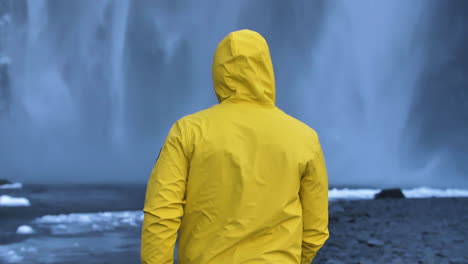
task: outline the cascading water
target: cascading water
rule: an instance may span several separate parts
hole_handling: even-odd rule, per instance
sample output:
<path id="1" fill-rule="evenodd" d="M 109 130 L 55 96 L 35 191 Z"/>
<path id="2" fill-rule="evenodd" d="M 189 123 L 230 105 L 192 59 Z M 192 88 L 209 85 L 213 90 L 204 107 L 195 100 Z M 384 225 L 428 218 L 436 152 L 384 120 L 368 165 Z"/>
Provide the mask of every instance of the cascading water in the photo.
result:
<path id="1" fill-rule="evenodd" d="M 307 105 L 307 100 L 312 110 L 303 114 L 319 124 L 331 149 L 336 150 L 334 157 L 329 163 L 332 174 L 343 175 L 343 184 L 370 184 L 374 185 L 401 184 L 401 179 L 411 174 L 410 181 L 415 184 L 424 180 L 425 170 L 407 171 L 403 170 L 402 157 L 406 151 L 403 140 L 410 135 L 407 130 L 411 128 L 409 116 L 424 61 L 420 50 L 414 49 L 413 38 L 420 38 L 417 33 L 421 26 L 417 22 L 425 17 L 421 16 L 427 11 L 427 6 L 412 2 L 388 1 L 369 1 L 360 1 L 360 5 L 347 1 L 334 1 L 324 24 L 324 29 L 316 49 L 311 55 L 312 65 L 300 84 L 301 90 L 308 91 L 303 98 L 302 105 Z M 325 116 L 313 116 L 325 111 Z"/>
<path id="2" fill-rule="evenodd" d="M 144 181 L 147 177 L 163 139 L 172 122 L 186 114 L 208 107 L 216 102 L 211 82 L 211 58 L 217 44 L 228 32 L 242 28 L 250 28 L 263 34 L 270 44 L 277 81 L 278 105 L 318 130 L 325 149 L 332 184 L 355 185 L 442 185 L 466 184 L 463 177 L 452 175 L 437 177 L 440 170 L 455 166 L 446 160 L 448 156 L 434 147 L 428 155 L 420 140 L 425 112 L 417 112 L 415 107 L 425 91 L 421 84 L 428 61 L 426 37 L 428 28 L 432 27 L 430 15 L 438 11 L 430 1 L 361 1 L 357 4 L 349 1 L 299 1 L 292 3 L 276 1 L 238 1 L 231 3 L 204 1 L 184 3 L 172 1 L 30 1 L 0 0 L 0 177 L 31 181 Z"/>

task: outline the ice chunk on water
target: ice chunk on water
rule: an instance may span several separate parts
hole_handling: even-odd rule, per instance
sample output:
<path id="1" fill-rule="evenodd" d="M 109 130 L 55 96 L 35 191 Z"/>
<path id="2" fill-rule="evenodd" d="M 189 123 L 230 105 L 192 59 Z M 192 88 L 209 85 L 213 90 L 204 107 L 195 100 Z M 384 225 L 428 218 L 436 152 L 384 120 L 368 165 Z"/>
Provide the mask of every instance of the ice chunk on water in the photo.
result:
<path id="1" fill-rule="evenodd" d="M 20 189 L 24 186 L 23 185 L 22 183 L 10 183 L 8 184 L 0 185 L 0 189 Z"/>
<path id="2" fill-rule="evenodd" d="M 33 228 L 27 225 L 22 225 L 18 227 L 16 233 L 21 235 L 25 235 L 34 234 L 35 232 Z"/>
<path id="3" fill-rule="evenodd" d="M 124 227 L 139 227 L 143 219 L 143 211 L 122 211 L 120 212 L 110 212 L 88 213 L 78 213 L 55 215 L 46 215 L 34 220 L 34 224 L 36 224 L 41 228 L 47 228 L 54 234 L 73 234 L 97 231 L 107 231 Z"/>
<path id="4" fill-rule="evenodd" d="M 110 212 L 88 213 L 74 213 L 70 214 L 50 215 L 46 215 L 36 219 L 36 222 L 41 223 L 98 223 L 102 222 L 113 223 L 135 223 L 135 221 L 141 220 L 142 215 L 142 211 L 122 211 L 118 212 Z"/>
<path id="5" fill-rule="evenodd" d="M 25 206 L 29 206 L 31 205 L 28 199 L 26 198 L 18 197 L 14 197 L 6 195 L 0 195 L 0 207 L 14 207 Z"/>

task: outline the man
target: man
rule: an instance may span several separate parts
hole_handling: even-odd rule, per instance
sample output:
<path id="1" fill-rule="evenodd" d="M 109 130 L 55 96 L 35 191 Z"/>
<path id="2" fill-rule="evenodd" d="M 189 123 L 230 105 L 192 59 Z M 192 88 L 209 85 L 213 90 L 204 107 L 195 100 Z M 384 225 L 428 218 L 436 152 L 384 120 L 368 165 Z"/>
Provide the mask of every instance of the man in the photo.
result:
<path id="1" fill-rule="evenodd" d="M 230 34 L 220 42 L 214 57 L 212 69 L 215 92 L 220 103 L 208 109 L 180 119 L 171 128 L 148 183 L 144 212 L 141 253 L 143 263 L 148 264 L 172 263 L 177 233 L 180 227 L 178 255 L 179 264 L 300 263 L 310 263 L 328 237 L 328 183 L 325 163 L 317 134 L 313 129 L 286 114 L 275 106 L 275 80 L 268 46 L 261 34 L 248 30 L 241 30 Z"/>

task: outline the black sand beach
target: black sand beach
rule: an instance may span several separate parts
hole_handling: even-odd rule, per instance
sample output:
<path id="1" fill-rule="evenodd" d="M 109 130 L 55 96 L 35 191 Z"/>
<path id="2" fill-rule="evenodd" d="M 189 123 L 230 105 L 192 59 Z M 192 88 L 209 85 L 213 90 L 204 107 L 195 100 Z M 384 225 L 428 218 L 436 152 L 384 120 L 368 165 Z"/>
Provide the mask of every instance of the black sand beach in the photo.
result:
<path id="1" fill-rule="evenodd" d="M 356 201 L 336 201 L 330 203 L 330 230 L 331 236 L 314 261 L 314 263 L 338 264 L 343 263 L 355 264 L 380 263 L 416 263 L 459 264 L 468 263 L 468 198 L 430 198 L 428 199 L 364 200 Z"/>

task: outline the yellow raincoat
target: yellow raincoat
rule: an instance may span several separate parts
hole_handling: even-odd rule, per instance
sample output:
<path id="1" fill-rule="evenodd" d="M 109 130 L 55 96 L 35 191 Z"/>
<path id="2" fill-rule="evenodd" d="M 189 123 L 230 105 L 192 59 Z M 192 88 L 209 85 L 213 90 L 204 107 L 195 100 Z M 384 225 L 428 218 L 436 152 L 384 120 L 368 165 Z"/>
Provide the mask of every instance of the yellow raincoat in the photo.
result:
<path id="1" fill-rule="evenodd" d="M 220 104 L 178 120 L 170 131 L 148 182 L 144 212 L 141 253 L 142 263 L 149 264 L 172 263 L 177 233 L 180 227 L 178 257 L 179 264 L 302 263 L 310 263 L 328 237 L 328 186 L 326 168 L 318 136 L 314 130 L 283 112 L 275 106 L 275 81 L 268 45 L 262 36 L 250 30 L 241 30 L 230 34 L 219 44 L 214 57 L 212 70 L 215 90 Z"/>

